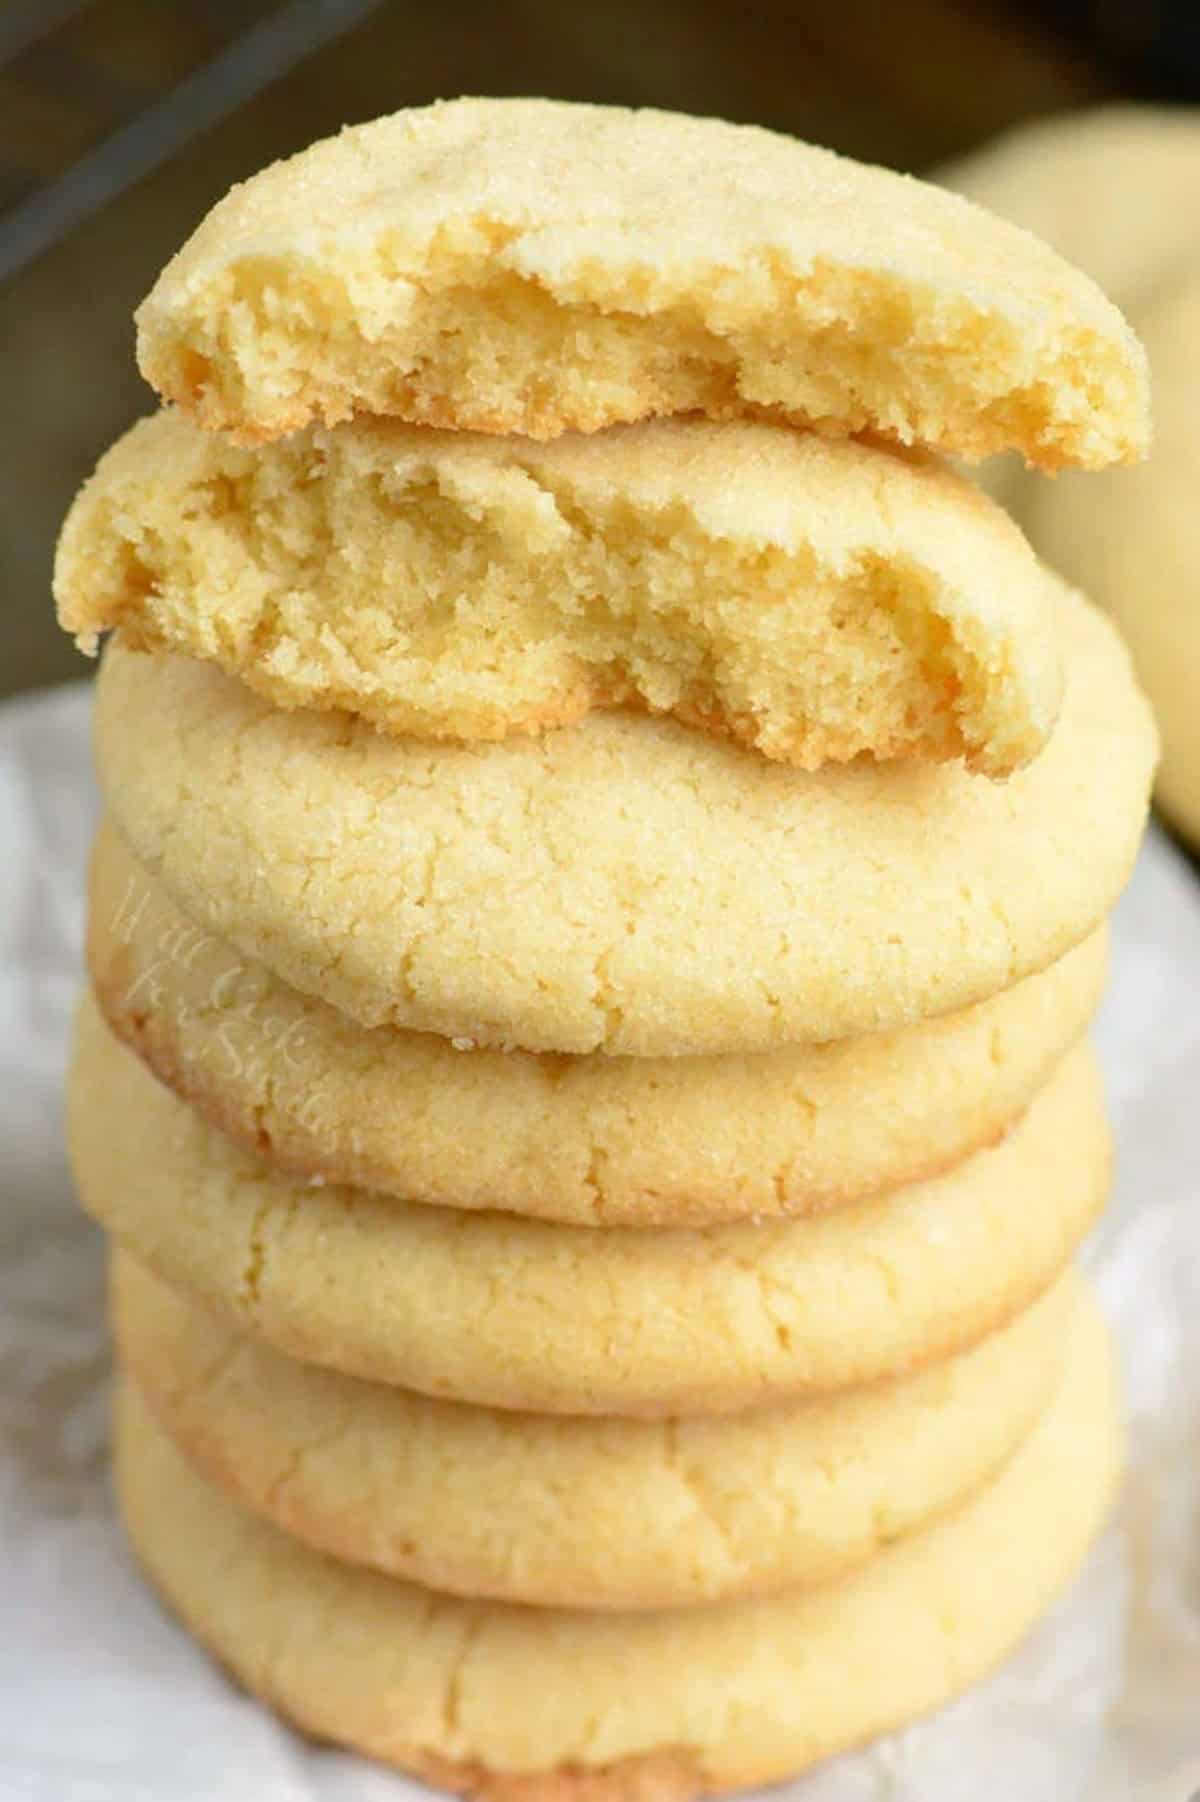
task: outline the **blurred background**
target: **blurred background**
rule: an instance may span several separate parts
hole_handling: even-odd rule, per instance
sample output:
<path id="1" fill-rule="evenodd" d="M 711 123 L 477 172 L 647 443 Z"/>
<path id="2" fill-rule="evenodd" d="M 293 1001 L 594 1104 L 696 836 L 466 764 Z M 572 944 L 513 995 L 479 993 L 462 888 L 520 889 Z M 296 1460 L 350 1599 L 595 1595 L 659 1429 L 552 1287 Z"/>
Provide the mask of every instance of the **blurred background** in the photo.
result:
<path id="1" fill-rule="evenodd" d="M 766 124 L 865 158 L 919 173 L 1025 118 L 1118 98 L 1200 99 L 1200 7 L 1195 0 L 909 0 L 894 9 L 869 0 L 740 4 L 722 0 L 292 0 L 0 0 L 0 695 L 60 680 L 85 668 L 53 625 L 48 581 L 55 534 L 71 495 L 105 446 L 151 402 L 134 369 L 131 313 L 165 260 L 229 183 L 349 122 L 456 93 L 529 93 L 674 108 Z"/>

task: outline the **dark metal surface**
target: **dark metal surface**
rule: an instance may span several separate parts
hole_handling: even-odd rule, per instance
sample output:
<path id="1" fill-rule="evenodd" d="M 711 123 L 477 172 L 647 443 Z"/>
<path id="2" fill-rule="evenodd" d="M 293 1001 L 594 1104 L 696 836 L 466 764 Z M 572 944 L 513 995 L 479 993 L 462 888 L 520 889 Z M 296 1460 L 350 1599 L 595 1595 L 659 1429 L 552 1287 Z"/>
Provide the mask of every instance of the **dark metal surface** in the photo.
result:
<path id="1" fill-rule="evenodd" d="M 48 184 L 34 185 L 18 206 L 0 217 L 0 284 L 10 278 L 144 176 L 287 73 L 295 65 L 375 11 L 381 0 L 288 0 L 158 97 L 150 100 L 101 78 L 98 86 L 114 111 L 131 114 L 126 122 L 87 151 Z M 59 64 L 58 91 L 70 90 L 72 75 L 77 98 L 90 98 L 97 85 L 97 70 L 65 58 Z M 23 50 L 26 61 L 43 47 Z"/>

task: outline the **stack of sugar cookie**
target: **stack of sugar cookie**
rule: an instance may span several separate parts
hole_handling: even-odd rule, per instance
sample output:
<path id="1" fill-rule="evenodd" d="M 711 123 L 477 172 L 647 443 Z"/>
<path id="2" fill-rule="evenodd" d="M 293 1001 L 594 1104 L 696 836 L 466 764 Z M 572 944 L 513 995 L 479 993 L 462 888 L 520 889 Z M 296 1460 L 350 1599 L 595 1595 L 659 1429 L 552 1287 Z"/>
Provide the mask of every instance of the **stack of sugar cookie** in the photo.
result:
<path id="1" fill-rule="evenodd" d="M 1102 466 L 1141 454 L 1147 408 L 1139 347 L 1099 292 L 1034 240 L 939 191 L 756 130 L 648 113 L 499 100 L 445 104 L 355 129 L 259 176 L 221 202 L 162 277 L 140 314 L 142 367 L 171 405 L 108 454 L 66 524 L 56 578 L 62 620 L 87 645 L 116 627 L 99 679 L 97 751 L 108 816 L 93 857 L 89 969 L 72 1082 L 70 1136 L 82 1199 L 113 1235 L 113 1316 L 123 1370 L 116 1473 L 131 1536 L 154 1584 L 238 1678 L 304 1727 L 450 1786 L 497 1795 L 674 1796 L 779 1777 L 941 1702 L 1009 1651 L 1079 1562 L 1112 1493 L 1119 1439 L 1106 1334 L 1068 1265 L 1104 1199 L 1108 1145 L 1096 1072 L 1082 1039 L 1102 982 L 1104 920 L 1135 855 L 1154 759 L 1153 730 L 1114 630 L 1043 568 L 1003 514 L 934 455 L 1016 449 L 1042 465 Z"/>

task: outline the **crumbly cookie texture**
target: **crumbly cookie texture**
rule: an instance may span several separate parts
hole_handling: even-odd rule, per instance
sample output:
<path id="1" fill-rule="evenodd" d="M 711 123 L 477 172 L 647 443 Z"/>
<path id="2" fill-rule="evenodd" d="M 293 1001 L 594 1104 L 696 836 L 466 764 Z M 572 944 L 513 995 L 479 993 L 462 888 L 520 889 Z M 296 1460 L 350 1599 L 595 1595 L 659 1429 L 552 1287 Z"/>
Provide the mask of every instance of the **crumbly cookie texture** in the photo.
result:
<path id="1" fill-rule="evenodd" d="M 647 1056 L 750 1052 L 898 1027 L 975 1003 L 1050 964 L 1099 927 L 1123 884 L 1141 835 L 1156 747 L 1153 723 L 1116 632 L 1079 597 L 1061 589 L 1055 616 L 1068 676 L 1062 714 L 1044 752 L 1003 784 L 948 766 L 862 763 L 799 773 L 666 720 L 599 712 L 572 729 L 480 747 L 432 746 L 386 736 L 339 714 L 282 713 L 210 664 L 108 648 L 98 682 L 97 761 L 109 811 L 128 843 L 197 923 L 366 1026 L 389 1024 L 502 1047 Z"/>
<path id="2" fill-rule="evenodd" d="M 254 452 L 239 449 L 171 410 L 140 422 L 108 453 L 75 502 L 59 544 L 55 582 L 61 621 L 92 652 L 102 631 L 118 625 L 131 646 L 209 658 L 282 707 L 341 708 L 392 732 L 439 740 L 492 740 L 576 722 L 595 707 L 638 706 L 738 740 L 772 759 L 808 769 L 860 755 L 953 760 L 998 777 L 1039 752 L 1057 717 L 1063 684 L 1055 626 L 1055 586 L 1011 521 L 967 482 L 933 460 L 760 424 L 674 419 L 540 444 L 371 421 L 307 432 Z"/>
<path id="3" fill-rule="evenodd" d="M 416 1202 L 454 1208 L 496 1209 L 587 1226 L 711 1224 L 743 1218 L 815 1213 L 938 1174 L 1002 1136 L 1095 1014 L 1107 961 L 1103 928 L 1047 970 L 962 1013 L 939 1016 L 906 1029 L 746 1056 L 641 1059 L 497 1051 L 385 1026 L 367 1029 L 287 984 L 189 920 L 106 823 L 91 862 L 87 955 L 93 991 L 109 1026 L 154 1072 L 214 1125 L 292 1174 L 383 1191 Z"/>
<path id="4" fill-rule="evenodd" d="M 1130 329 L 1096 287 L 1036 239 L 938 189 L 757 128 L 663 113 L 545 101 L 484 99 L 447 102 L 354 127 L 258 174 L 219 203 L 164 271 L 138 314 L 140 368 L 161 394 L 248 443 L 368 412 L 430 425 L 548 438 L 659 414 L 768 412 L 839 435 L 869 430 L 974 457 L 1013 447 L 1039 465 L 1097 467 L 1143 455 L 1149 430 L 1144 360 Z"/>
<path id="5" fill-rule="evenodd" d="M 448 1597 L 322 1556 L 241 1509 L 196 1475 L 126 1387 L 118 1399 L 116 1481 L 128 1531 L 149 1576 L 200 1640 L 253 1692 L 305 1729 L 489 1802 L 685 1802 L 707 1791 L 775 1780 L 937 1706 L 988 1671 L 1017 1643 L 1077 1567 L 1108 1509 L 1121 1459 L 1115 1376 L 1106 1329 L 1090 1307 L 1079 1314 L 1059 1391 L 1043 1420 L 997 1479 L 956 1512 L 888 1548 L 841 1582 L 761 1600 L 641 1614 L 548 1610 Z"/>
<path id="6" fill-rule="evenodd" d="M 291 1180 L 203 1123 L 112 1038 L 90 1003 L 83 1010 L 69 1102 L 70 1149 L 81 1199 L 121 1246 L 169 1283 L 289 1356 L 445 1399 L 535 1412 L 645 1417 L 732 1412 L 904 1373 L 965 1348 L 1013 1317 L 1057 1278 L 1101 1207 L 1108 1181 L 1108 1135 L 1095 1065 L 1087 1050 L 1076 1050 L 1006 1140 L 942 1178 L 812 1219 L 707 1228 L 595 1229 L 407 1204 L 395 1198 Z"/>
<path id="7" fill-rule="evenodd" d="M 123 1368 L 162 1426 L 208 1480 L 279 1527 L 329 1554 L 451 1593 L 554 1606 L 641 1609 L 706 1603 L 830 1581 L 957 1503 L 993 1477 L 1031 1429 L 1051 1395 L 1078 1294 L 1074 1278 L 1064 1279 L 1012 1324 L 968 1351 L 910 1377 L 788 1407 L 713 1419 L 656 1422 L 549 1417 L 440 1402 L 288 1360 L 165 1286 L 129 1257 L 117 1253 L 112 1270 L 112 1319 Z"/>

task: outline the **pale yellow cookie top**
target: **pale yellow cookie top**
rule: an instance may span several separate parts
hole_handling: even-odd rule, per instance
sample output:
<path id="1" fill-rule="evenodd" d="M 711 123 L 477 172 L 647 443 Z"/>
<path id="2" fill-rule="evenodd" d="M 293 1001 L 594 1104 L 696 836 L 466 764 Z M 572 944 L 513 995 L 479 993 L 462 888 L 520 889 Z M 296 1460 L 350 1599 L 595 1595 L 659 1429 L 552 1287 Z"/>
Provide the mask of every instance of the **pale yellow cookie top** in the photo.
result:
<path id="1" fill-rule="evenodd" d="M 872 430 L 974 456 L 1014 447 L 1038 464 L 1099 466 L 1142 454 L 1147 438 L 1146 374 L 1135 338 L 1097 288 L 1034 238 L 933 187 L 758 128 L 665 113 L 537 100 L 462 99 L 402 113 L 349 129 L 261 172 L 220 201 L 164 271 L 138 313 L 140 367 L 162 394 L 251 442 L 367 410 L 427 423 L 550 436 L 665 412 L 774 410 L 838 433 Z"/>
<path id="2" fill-rule="evenodd" d="M 443 1591 L 543 1605 L 634 1609 L 681 1606 L 830 1581 L 961 1500 L 995 1474 L 1040 1416 L 1059 1374 L 1062 1344 L 1080 1300 L 1076 1281 L 1067 1278 L 1009 1326 L 972 1349 L 908 1378 L 794 1406 L 708 1420 L 636 1422 L 493 1411 L 433 1400 L 291 1361 L 169 1289 L 121 1253 L 112 1269 L 112 1319 L 123 1369 L 170 1436 L 206 1476 L 234 1498 L 316 1548 Z"/>
<path id="3" fill-rule="evenodd" d="M 376 421 L 305 432 L 253 452 L 235 447 L 172 410 L 139 422 L 106 456 L 75 502 L 61 536 L 54 578 L 61 622 L 93 651 L 100 632 L 119 625 L 128 644 L 211 659 L 283 707 L 342 708 L 393 732 L 435 739 L 495 739 L 576 721 L 592 708 L 633 704 L 745 742 L 771 759 L 810 769 L 862 755 L 954 759 L 999 777 L 1040 751 L 1058 715 L 1062 686 L 1053 583 L 1006 514 L 937 461 L 759 423 L 669 419 L 541 444 Z"/>
<path id="4" fill-rule="evenodd" d="M 361 1021 L 534 1050 L 670 1055 L 752 1051 L 896 1027 L 974 1003 L 1049 964 L 1097 928 L 1124 883 L 1141 834 L 1156 746 L 1154 727 L 1113 627 L 1064 589 L 1056 613 L 1067 678 L 1063 712 L 1044 752 L 1026 769 L 998 784 L 954 766 L 854 763 L 806 775 L 661 719 L 605 712 L 563 731 L 481 747 L 431 746 L 389 738 L 337 714 L 281 713 L 209 664 L 108 649 L 98 683 L 97 759 L 109 811 L 134 850 L 195 920 L 298 987 Z"/>
<path id="5" fill-rule="evenodd" d="M 903 1373 L 963 1348 L 1005 1322 L 1056 1279 L 1099 1210 L 1108 1183 L 1108 1139 L 1098 1078 L 1090 1053 L 1076 1051 L 1005 1140 L 944 1177 L 811 1219 L 707 1228 L 577 1228 L 501 1214 L 429 1208 L 370 1193 L 292 1180 L 207 1126 L 113 1039 L 89 1002 L 82 1013 L 68 1109 L 71 1156 L 82 1201 L 122 1246 L 168 1282 L 290 1356 L 447 1399 L 540 1412 L 637 1416 L 730 1412 Z"/>
<path id="6" fill-rule="evenodd" d="M 97 840 L 91 867 L 87 958 L 94 992 L 111 1029 L 206 1119 L 299 1177 L 317 1176 L 444 1207 L 504 1210 L 585 1225 L 694 1224 L 818 1211 L 936 1174 L 1001 1136 L 1094 1014 L 1106 967 L 1103 929 L 1045 971 L 964 1012 L 936 1017 L 904 1030 L 744 1056 L 644 1059 L 502 1052 L 390 1027 L 367 1029 L 288 985 L 188 919 L 107 825 Z"/>
<path id="7" fill-rule="evenodd" d="M 307 1730 L 492 1802 L 684 1802 L 708 1789 L 775 1780 L 938 1705 L 987 1671 L 1018 1642 L 1080 1562 L 1110 1503 L 1121 1455 L 1111 1349 L 1098 1315 L 1081 1312 L 1059 1392 L 1043 1421 L 996 1481 L 951 1515 L 890 1547 L 842 1582 L 763 1600 L 632 1615 L 552 1611 L 450 1598 L 324 1557 L 237 1507 L 197 1477 L 127 1388 L 118 1397 L 117 1488 L 134 1546 L 152 1579 L 204 1644 L 246 1685 Z"/>

